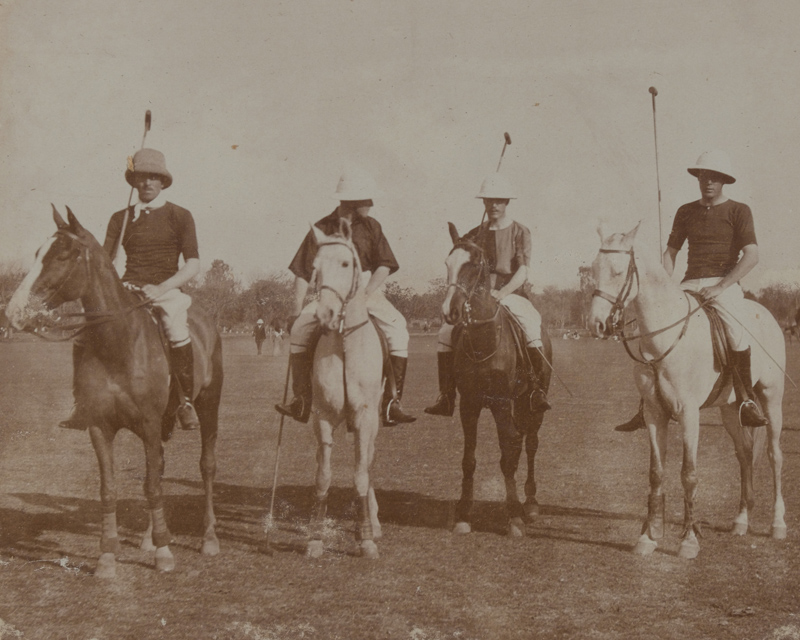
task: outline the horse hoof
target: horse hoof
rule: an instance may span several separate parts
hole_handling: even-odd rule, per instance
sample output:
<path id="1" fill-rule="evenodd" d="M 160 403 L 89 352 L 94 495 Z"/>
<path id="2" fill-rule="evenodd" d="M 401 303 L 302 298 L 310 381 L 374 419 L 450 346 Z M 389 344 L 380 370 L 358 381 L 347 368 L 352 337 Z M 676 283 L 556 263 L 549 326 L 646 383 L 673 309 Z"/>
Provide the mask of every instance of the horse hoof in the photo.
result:
<path id="1" fill-rule="evenodd" d="M 150 552 L 155 551 L 156 547 L 152 541 L 152 537 L 148 534 L 143 537 L 139 547 L 141 551 Z"/>
<path id="2" fill-rule="evenodd" d="M 732 535 L 742 536 L 746 535 L 748 531 L 748 523 L 735 522 L 732 529 Z"/>
<path id="3" fill-rule="evenodd" d="M 369 559 L 378 559 L 379 557 L 378 550 L 377 546 L 373 540 L 365 540 L 361 542 L 360 549 L 361 557 Z"/>
<path id="4" fill-rule="evenodd" d="M 310 558 L 320 558 L 323 554 L 323 544 L 322 540 L 312 540 L 308 542 L 306 552 L 306 556 Z"/>
<path id="5" fill-rule="evenodd" d="M 97 577 L 103 579 L 113 579 L 116 575 L 116 570 L 115 555 L 112 553 L 103 553 L 99 558 L 94 574 Z"/>
<path id="6" fill-rule="evenodd" d="M 471 533 L 471 527 L 469 523 L 465 522 L 457 522 L 454 527 L 453 532 L 458 535 L 463 535 Z"/>
<path id="7" fill-rule="evenodd" d="M 160 572 L 170 572 L 174 570 L 175 566 L 174 558 L 168 546 L 163 547 L 156 548 L 155 559 L 156 569 Z"/>
<path id="8" fill-rule="evenodd" d="M 693 538 L 691 539 L 685 539 L 681 542 L 678 553 L 678 557 L 685 559 L 695 559 L 699 553 L 700 548 L 697 540 Z"/>
<path id="9" fill-rule="evenodd" d="M 210 556 L 214 556 L 218 555 L 220 549 L 219 546 L 219 541 L 215 533 L 213 531 L 204 535 L 204 539 L 201 551 L 202 555 Z"/>
<path id="10" fill-rule="evenodd" d="M 773 525 L 771 531 L 771 535 L 772 539 L 779 540 L 786 539 L 787 535 L 787 525 Z"/>
<path id="11" fill-rule="evenodd" d="M 530 502 L 526 501 L 523 506 L 524 512 L 527 517 L 531 519 L 539 515 L 539 507 L 538 503 L 534 502 Z"/>
<path id="12" fill-rule="evenodd" d="M 525 533 L 525 527 L 523 522 L 521 518 L 512 518 L 509 522 L 508 533 L 508 537 L 515 538 L 519 538 L 524 537 Z"/>
<path id="13" fill-rule="evenodd" d="M 378 540 L 382 538 L 382 529 L 380 525 L 377 525 L 373 524 L 373 540 Z"/>
<path id="14" fill-rule="evenodd" d="M 633 550 L 634 553 L 643 556 L 649 556 L 654 552 L 658 545 L 658 543 L 645 534 L 642 534 Z"/>

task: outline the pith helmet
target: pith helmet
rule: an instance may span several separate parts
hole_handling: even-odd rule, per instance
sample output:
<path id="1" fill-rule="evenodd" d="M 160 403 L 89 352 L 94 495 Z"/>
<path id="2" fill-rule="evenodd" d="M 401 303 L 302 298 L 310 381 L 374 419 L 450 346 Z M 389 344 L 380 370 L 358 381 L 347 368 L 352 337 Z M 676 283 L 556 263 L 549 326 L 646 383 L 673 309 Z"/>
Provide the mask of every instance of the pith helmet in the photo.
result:
<path id="1" fill-rule="evenodd" d="M 504 174 L 494 173 L 489 175 L 484 179 L 479 192 L 476 198 L 512 199 L 516 198 L 515 192 L 509 179 Z"/>
<path id="2" fill-rule="evenodd" d="M 125 175 L 126 181 L 132 186 L 134 186 L 133 178 L 135 173 L 149 173 L 156 174 L 162 177 L 162 188 L 167 189 L 172 183 L 173 179 L 166 167 L 166 162 L 163 153 L 154 149 L 145 148 L 136 152 L 133 158 L 128 157 L 128 165 Z"/>
<path id="3" fill-rule="evenodd" d="M 264 320 L 259 318 L 257 321 L 257 324 L 264 324 Z"/>
<path id="4" fill-rule="evenodd" d="M 343 172 L 338 182 L 334 196 L 341 201 L 350 201 L 373 200 L 379 195 L 375 181 L 367 171 L 357 167 L 350 167 Z"/>
<path id="5" fill-rule="evenodd" d="M 730 158 L 724 151 L 716 150 L 702 152 L 695 165 L 687 169 L 691 175 L 698 177 L 700 171 L 712 171 L 720 174 L 725 177 L 724 183 L 729 184 L 735 183 L 736 180 L 733 174 Z"/>

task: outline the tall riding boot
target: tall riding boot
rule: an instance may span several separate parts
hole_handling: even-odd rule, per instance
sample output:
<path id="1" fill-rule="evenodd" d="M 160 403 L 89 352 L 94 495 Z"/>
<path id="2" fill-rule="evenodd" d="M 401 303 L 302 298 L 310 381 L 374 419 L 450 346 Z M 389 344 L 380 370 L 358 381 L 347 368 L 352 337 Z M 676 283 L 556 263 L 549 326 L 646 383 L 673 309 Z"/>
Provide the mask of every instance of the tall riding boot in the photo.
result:
<path id="1" fill-rule="evenodd" d="M 424 409 L 425 413 L 432 415 L 437 415 L 451 417 L 453 416 L 455 407 L 456 389 L 454 375 L 454 352 L 451 351 L 447 352 L 438 352 L 437 356 L 439 387 L 439 395 L 435 404 Z"/>
<path id="2" fill-rule="evenodd" d="M 179 347 L 170 348 L 173 373 L 177 380 L 182 395 L 177 414 L 183 430 L 194 430 L 200 427 L 199 419 L 192 403 L 194 386 L 194 374 L 192 345 L 190 343 Z"/>
<path id="3" fill-rule="evenodd" d="M 78 369 L 86 347 L 77 341 L 73 343 L 73 376 L 72 391 L 74 404 L 69 417 L 59 423 L 58 427 L 66 429 L 85 430 L 88 426 L 82 414 L 82 408 L 79 403 L 78 382 Z"/>
<path id="4" fill-rule="evenodd" d="M 532 387 L 532 391 L 530 395 L 530 407 L 532 412 L 543 412 L 552 408 L 547 399 L 546 392 L 543 384 L 545 369 L 548 366 L 540 350 L 534 347 L 528 347 L 527 350 L 533 369 L 531 377 Z"/>
<path id="5" fill-rule="evenodd" d="M 615 427 L 615 431 L 624 432 L 633 432 L 639 429 L 644 429 L 646 426 L 644 419 L 644 403 L 641 399 L 638 411 L 631 419 L 626 422 Z"/>
<path id="6" fill-rule="evenodd" d="M 313 363 L 311 353 L 306 351 L 304 352 L 290 354 L 290 364 L 292 376 L 292 386 L 294 397 L 288 404 L 276 404 L 275 409 L 282 414 L 288 416 L 301 423 L 307 423 L 310 415 L 312 399 L 312 388 L 311 384 Z"/>
<path id="7" fill-rule="evenodd" d="M 749 427 L 767 426 L 768 421 L 754 400 L 755 396 L 752 385 L 750 347 L 744 351 L 732 351 L 733 383 L 736 399 L 739 406 L 739 414 L 741 425 Z"/>
<path id="8" fill-rule="evenodd" d="M 384 394 L 381 413 L 384 426 L 394 426 L 400 423 L 413 423 L 417 418 L 404 413 L 400 402 L 402 397 L 406 371 L 408 359 L 405 357 L 390 355 L 389 361 L 394 373 L 396 392 L 396 400 L 393 396 L 391 386 L 387 382 Z"/>

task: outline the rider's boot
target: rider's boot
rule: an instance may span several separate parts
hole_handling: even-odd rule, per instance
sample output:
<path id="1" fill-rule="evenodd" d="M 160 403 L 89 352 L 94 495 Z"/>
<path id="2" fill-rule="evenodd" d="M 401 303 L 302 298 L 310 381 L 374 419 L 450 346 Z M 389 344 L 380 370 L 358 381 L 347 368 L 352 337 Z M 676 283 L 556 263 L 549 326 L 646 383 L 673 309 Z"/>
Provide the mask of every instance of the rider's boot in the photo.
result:
<path id="1" fill-rule="evenodd" d="M 749 346 L 745 351 L 732 351 L 733 384 L 739 411 L 741 425 L 748 427 L 758 427 L 767 425 L 768 421 L 754 400 L 755 394 L 752 386 L 751 369 L 751 354 Z"/>
<path id="2" fill-rule="evenodd" d="M 640 400 L 639 408 L 635 416 L 626 422 L 615 427 L 615 431 L 624 432 L 633 432 L 639 429 L 644 429 L 646 426 L 644 419 L 644 404 L 643 400 Z"/>
<path id="3" fill-rule="evenodd" d="M 530 405 L 531 411 L 535 413 L 550 410 L 551 406 L 547 399 L 546 392 L 543 382 L 545 375 L 547 364 L 543 355 L 539 349 L 535 347 L 528 347 L 527 351 L 533 368 L 531 377 L 532 389 L 530 396 Z"/>
<path id="4" fill-rule="evenodd" d="M 454 352 L 437 352 L 439 387 L 439 395 L 435 404 L 424 409 L 426 414 L 452 417 L 455 409 L 456 389 L 454 375 Z"/>
<path id="5" fill-rule="evenodd" d="M 192 344 L 191 343 L 178 347 L 170 347 L 173 371 L 182 395 L 177 414 L 183 430 L 194 430 L 200 428 L 200 422 L 192 402 L 194 386 L 194 370 Z"/>
<path id="6" fill-rule="evenodd" d="M 85 430 L 88 426 L 83 416 L 83 412 L 78 399 L 79 396 L 77 386 L 78 382 L 78 368 L 83 356 L 85 350 L 85 346 L 77 341 L 73 343 L 73 388 L 72 390 L 74 403 L 70 415 L 64 420 L 58 423 L 58 427 L 66 429 Z"/>
<path id="7" fill-rule="evenodd" d="M 275 404 L 275 409 L 282 414 L 288 416 L 301 423 L 307 423 L 310 415 L 312 398 L 312 392 L 311 379 L 313 362 L 309 351 L 290 354 L 290 365 L 292 376 L 292 386 L 294 397 L 289 403 Z"/>
<path id="8" fill-rule="evenodd" d="M 402 396 L 408 359 L 405 357 L 389 355 L 389 365 L 393 368 L 396 391 L 396 400 L 393 396 L 391 386 L 387 382 L 384 394 L 381 413 L 384 426 L 394 426 L 401 423 L 413 423 L 417 418 L 409 415 L 404 412 L 400 403 Z"/>

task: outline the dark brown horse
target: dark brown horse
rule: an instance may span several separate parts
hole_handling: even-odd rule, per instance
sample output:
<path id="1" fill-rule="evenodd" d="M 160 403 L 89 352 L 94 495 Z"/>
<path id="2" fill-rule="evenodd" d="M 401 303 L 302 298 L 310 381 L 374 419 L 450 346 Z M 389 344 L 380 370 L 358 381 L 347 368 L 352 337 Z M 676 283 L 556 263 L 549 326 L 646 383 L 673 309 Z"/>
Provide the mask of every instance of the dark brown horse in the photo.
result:
<path id="1" fill-rule="evenodd" d="M 115 556 L 119 550 L 116 516 L 116 494 L 113 457 L 113 440 L 120 429 L 127 428 L 141 438 L 145 448 L 146 472 L 144 487 L 150 510 L 150 526 L 141 545 L 143 549 L 155 549 L 156 568 L 165 572 L 174 569 L 174 560 L 169 548 L 171 537 L 164 519 L 161 477 L 164 465 L 162 438 L 169 438 L 174 420 L 170 398 L 169 380 L 170 368 L 159 326 L 141 298 L 125 288 L 105 251 L 67 208 L 68 224 L 53 207 L 53 216 L 58 230 L 37 252 L 34 266 L 9 302 L 6 313 L 14 328 L 25 328 L 30 309 L 42 303 L 49 308 L 80 298 L 86 319 L 82 334 L 85 350 L 76 373 L 76 388 L 85 411 L 91 439 L 99 463 L 103 514 L 100 556 L 95 574 L 107 578 L 115 577 Z M 201 424 L 202 450 L 200 464 L 206 498 L 202 553 L 215 556 L 220 549 L 215 530 L 212 489 L 216 468 L 215 448 L 218 425 L 218 411 L 222 382 L 221 340 L 211 321 L 192 306 L 189 311 L 189 327 L 194 348 L 196 408 Z"/>
<path id="2" fill-rule="evenodd" d="M 538 449 L 538 433 L 543 420 L 543 412 L 531 412 L 529 398 L 532 388 L 525 352 L 525 337 L 515 333 L 514 320 L 508 311 L 491 296 L 490 271 L 483 250 L 476 243 L 460 238 L 454 225 L 449 224 L 454 246 L 446 262 L 448 269 L 448 291 L 443 307 L 447 323 L 454 324 L 455 378 L 460 397 L 459 409 L 464 437 L 463 472 L 461 496 L 456 508 L 455 533 L 470 533 L 470 518 L 473 501 L 473 481 L 476 464 L 477 425 L 482 408 L 489 407 L 495 420 L 501 452 L 500 466 L 505 482 L 509 536 L 523 535 L 524 524 L 538 512 L 534 471 L 535 456 Z M 523 444 L 527 455 L 526 500 L 524 506 L 519 502 L 515 477 Z M 547 332 L 542 331 L 543 355 L 552 364 L 552 348 Z M 541 381 L 545 392 L 549 387 L 551 370 L 547 368 Z"/>

